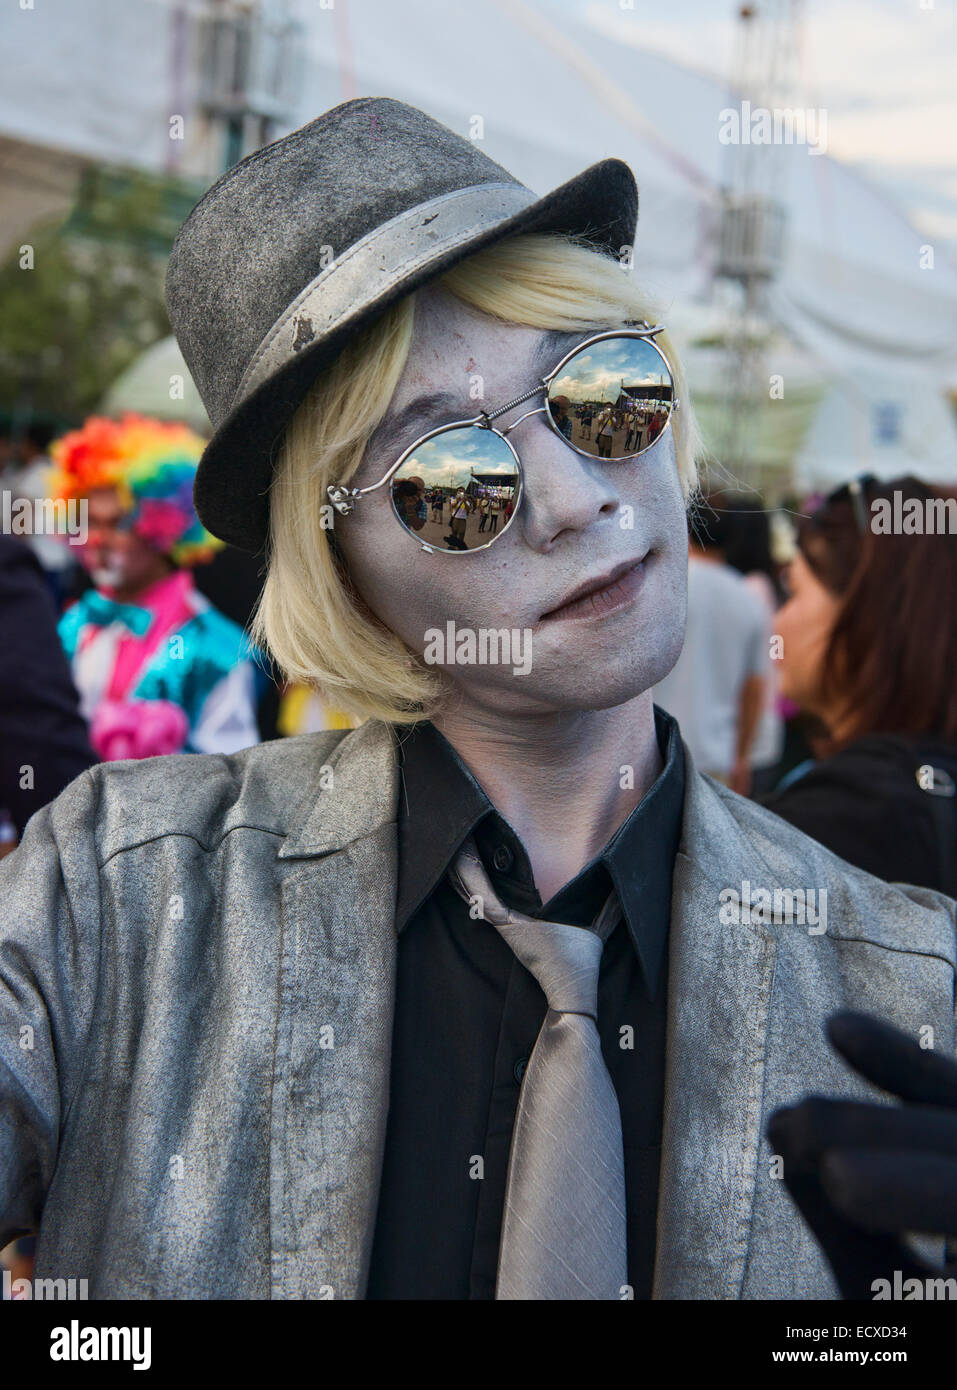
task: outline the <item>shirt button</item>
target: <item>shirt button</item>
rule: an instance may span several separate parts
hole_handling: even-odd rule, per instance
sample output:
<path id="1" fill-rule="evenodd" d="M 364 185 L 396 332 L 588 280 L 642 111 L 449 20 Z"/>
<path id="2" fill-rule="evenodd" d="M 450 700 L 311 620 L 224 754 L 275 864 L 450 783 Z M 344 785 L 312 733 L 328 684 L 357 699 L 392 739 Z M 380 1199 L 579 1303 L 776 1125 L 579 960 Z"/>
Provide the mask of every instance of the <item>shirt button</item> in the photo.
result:
<path id="1" fill-rule="evenodd" d="M 518 1059 L 515 1063 L 513 1069 L 513 1074 L 516 1082 L 521 1083 L 529 1060 L 528 1056 Z"/>
<path id="2" fill-rule="evenodd" d="M 495 848 L 493 855 L 493 864 L 496 870 L 502 872 L 506 872 L 511 868 L 514 861 L 514 857 L 510 848 L 505 844 L 501 844 Z"/>

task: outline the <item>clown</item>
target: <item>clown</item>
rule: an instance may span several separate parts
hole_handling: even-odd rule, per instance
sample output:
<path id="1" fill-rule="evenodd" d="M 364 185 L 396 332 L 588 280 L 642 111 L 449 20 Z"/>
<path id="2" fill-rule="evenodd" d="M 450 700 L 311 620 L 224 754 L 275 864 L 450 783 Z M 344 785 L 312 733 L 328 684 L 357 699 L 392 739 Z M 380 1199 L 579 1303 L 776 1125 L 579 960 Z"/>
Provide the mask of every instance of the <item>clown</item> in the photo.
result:
<path id="1" fill-rule="evenodd" d="M 239 627 L 213 607 L 194 587 L 191 566 L 209 561 L 222 544 L 202 527 L 193 508 L 192 485 L 204 441 L 187 427 L 130 414 L 118 422 L 94 417 L 58 441 L 52 451 L 57 469 L 50 488 L 54 497 L 86 503 L 88 534 L 79 555 L 94 584 L 61 618 L 59 627 L 95 749 L 104 761 L 186 751 L 229 753 L 259 742 L 255 708 L 264 677 L 255 664 L 256 654 Z"/>

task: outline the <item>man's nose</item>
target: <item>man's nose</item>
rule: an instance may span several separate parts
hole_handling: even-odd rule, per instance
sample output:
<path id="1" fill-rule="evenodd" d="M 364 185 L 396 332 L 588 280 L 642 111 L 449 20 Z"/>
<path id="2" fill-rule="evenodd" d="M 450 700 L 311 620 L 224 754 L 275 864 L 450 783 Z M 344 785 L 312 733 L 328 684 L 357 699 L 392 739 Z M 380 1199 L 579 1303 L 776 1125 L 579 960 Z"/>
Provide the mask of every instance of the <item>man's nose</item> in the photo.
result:
<path id="1" fill-rule="evenodd" d="M 618 513 L 621 504 L 620 489 L 608 468 L 568 447 L 540 416 L 524 424 L 513 439 L 522 460 L 524 479 L 524 495 L 520 517 L 526 542 L 535 550 L 546 552 L 552 549 L 564 532 L 581 532 L 601 520 L 610 519 Z"/>

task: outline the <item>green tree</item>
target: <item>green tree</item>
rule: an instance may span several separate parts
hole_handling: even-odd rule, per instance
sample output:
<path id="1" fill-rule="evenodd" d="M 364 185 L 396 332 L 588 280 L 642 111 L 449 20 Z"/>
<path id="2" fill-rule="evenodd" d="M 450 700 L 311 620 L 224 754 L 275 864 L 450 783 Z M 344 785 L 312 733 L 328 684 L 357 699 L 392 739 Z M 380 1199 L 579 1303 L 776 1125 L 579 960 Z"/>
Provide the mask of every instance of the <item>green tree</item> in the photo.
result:
<path id="1" fill-rule="evenodd" d="M 77 421 L 94 410 L 108 386 L 147 346 L 170 332 L 162 294 L 165 263 L 175 230 L 197 193 L 163 178 L 92 168 L 82 179 L 75 205 L 64 222 L 36 226 L 20 243 L 33 249 L 23 254 L 18 246 L 0 270 L 0 411 L 22 419 L 37 418 L 58 422 Z"/>

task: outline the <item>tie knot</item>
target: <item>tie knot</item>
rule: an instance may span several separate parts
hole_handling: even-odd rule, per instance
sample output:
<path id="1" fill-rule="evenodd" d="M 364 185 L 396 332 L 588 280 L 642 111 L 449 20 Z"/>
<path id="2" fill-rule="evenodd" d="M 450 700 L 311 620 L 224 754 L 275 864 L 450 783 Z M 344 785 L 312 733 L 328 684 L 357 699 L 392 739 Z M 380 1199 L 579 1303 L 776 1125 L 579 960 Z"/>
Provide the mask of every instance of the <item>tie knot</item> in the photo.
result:
<path id="1" fill-rule="evenodd" d="M 550 1009 L 560 1013 L 579 1013 L 597 1019 L 598 981 L 603 942 L 592 930 L 572 925 L 529 918 L 497 927 L 516 955 L 537 980 L 544 992 Z"/>
<path id="2" fill-rule="evenodd" d="M 599 969 L 604 942 L 621 915 L 615 892 L 609 897 L 592 929 L 530 917 L 507 907 L 494 890 L 471 836 L 459 853 L 449 875 L 452 885 L 466 901 L 478 901 L 481 917 L 496 927 L 525 967 L 533 974 L 545 993 L 549 1008 L 557 1012 L 580 1013 L 596 1018 Z"/>

